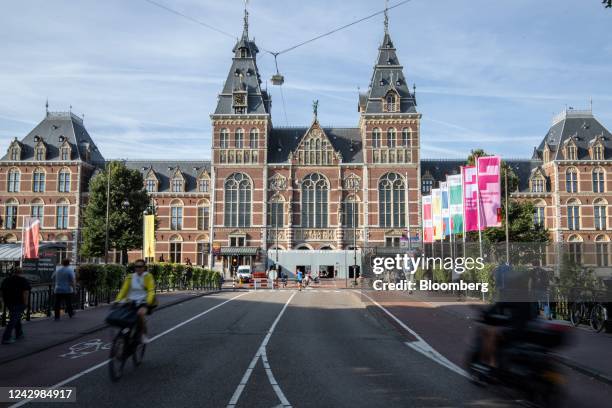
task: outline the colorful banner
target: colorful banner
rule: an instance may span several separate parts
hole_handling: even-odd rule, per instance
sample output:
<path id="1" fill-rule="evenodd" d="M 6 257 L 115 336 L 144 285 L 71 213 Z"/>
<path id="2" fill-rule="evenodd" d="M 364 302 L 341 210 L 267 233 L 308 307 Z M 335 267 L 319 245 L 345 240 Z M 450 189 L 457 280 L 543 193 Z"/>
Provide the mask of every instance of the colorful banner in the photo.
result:
<path id="1" fill-rule="evenodd" d="M 423 229 L 423 243 L 433 243 L 433 234 L 432 209 L 432 196 L 422 196 L 422 213 L 423 223 L 422 221 Z"/>
<path id="2" fill-rule="evenodd" d="M 449 202 L 449 194 L 448 187 L 446 182 L 440 182 L 441 197 L 442 219 L 443 227 L 442 232 L 443 238 L 451 235 L 450 215 Z"/>
<path id="3" fill-rule="evenodd" d="M 441 240 L 443 237 L 443 224 L 442 219 L 441 196 L 441 189 L 432 189 L 432 195 L 431 193 L 432 201 L 432 213 L 433 235 L 433 240 Z"/>
<path id="4" fill-rule="evenodd" d="M 155 258 L 155 215 L 144 215 L 143 248 L 143 256 L 145 259 L 150 258 Z"/>
<path id="5" fill-rule="evenodd" d="M 498 156 L 478 157 L 478 183 L 480 203 L 480 225 L 482 229 L 493 227 L 500 227 L 502 218 L 501 199 L 501 189 L 500 176 L 501 158 Z"/>
<path id="6" fill-rule="evenodd" d="M 462 169 L 463 191 L 463 210 L 465 231 L 478 231 L 479 227 L 478 212 L 478 194 L 477 171 L 476 166 L 464 166 Z"/>
<path id="7" fill-rule="evenodd" d="M 40 226 L 40 222 L 38 218 L 32 217 L 24 217 L 24 221 L 22 233 L 22 259 L 35 259 L 39 257 L 39 244 Z"/>
<path id="8" fill-rule="evenodd" d="M 463 233 L 463 205 L 462 182 L 462 178 L 460 174 L 456 175 L 447 176 L 447 181 L 449 192 L 449 201 L 451 225 L 451 230 L 453 234 L 459 234 Z"/>

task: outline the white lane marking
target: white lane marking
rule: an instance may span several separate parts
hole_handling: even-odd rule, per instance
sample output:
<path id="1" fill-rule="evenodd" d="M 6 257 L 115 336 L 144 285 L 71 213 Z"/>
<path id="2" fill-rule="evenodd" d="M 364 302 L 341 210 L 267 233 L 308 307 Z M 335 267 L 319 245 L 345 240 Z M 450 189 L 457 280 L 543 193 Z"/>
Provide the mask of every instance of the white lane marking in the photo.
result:
<path id="1" fill-rule="evenodd" d="M 151 342 L 156 340 L 194 320 L 205 315 L 214 310 L 238 298 L 247 294 L 248 291 L 227 300 L 202 312 L 190 318 L 155 336 L 150 339 Z M 53 390 L 62 387 L 87 374 L 109 363 L 109 359 L 104 361 L 80 372 L 46 389 L 49 390 Z M 34 400 L 31 399 L 24 399 L 10 406 L 9 408 L 18 408 Z"/>
<path id="2" fill-rule="evenodd" d="M 273 388 L 283 407 L 289 408 L 291 405 L 279 386 L 274 377 L 267 359 L 266 348 L 269 341 L 277 325 L 292 299 L 297 292 L 293 292 L 277 316 L 267 333 L 242 378 L 227 406 L 228 408 L 235 407 L 243 391 L 246 386 L 255 367 L 259 359 L 261 358 L 269 381 Z"/>
<path id="3" fill-rule="evenodd" d="M 419 335 L 398 318 L 364 292 L 354 291 L 368 298 L 371 302 L 382 310 L 405 330 L 415 337 L 418 340 L 414 342 L 405 342 L 406 345 L 437 363 L 449 369 L 454 372 L 467 378 L 471 378 L 469 374 L 464 370 L 444 357 L 432 347 Z"/>
<path id="4" fill-rule="evenodd" d="M 111 348 L 111 343 L 106 343 L 99 339 L 93 339 L 75 344 L 69 347 L 69 352 L 59 355 L 59 357 L 71 359 L 76 359 L 101 350 L 107 350 Z"/>

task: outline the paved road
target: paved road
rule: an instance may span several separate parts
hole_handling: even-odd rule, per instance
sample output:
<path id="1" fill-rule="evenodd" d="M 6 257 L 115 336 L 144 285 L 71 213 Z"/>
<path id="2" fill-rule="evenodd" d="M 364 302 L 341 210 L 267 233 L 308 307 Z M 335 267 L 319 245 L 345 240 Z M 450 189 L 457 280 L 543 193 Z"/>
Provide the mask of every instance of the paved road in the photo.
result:
<path id="1" fill-rule="evenodd" d="M 144 364 L 137 369 L 128 369 L 120 383 L 110 383 L 106 366 L 84 373 L 83 371 L 104 361 L 109 351 L 103 348 L 112 334 L 109 330 L 83 338 L 84 346 L 64 345 L 1 367 L 0 380 L 1 385 L 53 385 L 74 376 L 66 385 L 77 387 L 78 407 L 114 407 L 126 405 L 133 407 L 179 406 L 184 407 L 275 407 L 280 406 L 311 407 L 490 406 L 502 407 L 519 405 L 506 396 L 473 386 L 464 377 L 408 347 L 405 343 L 418 339 L 403 335 L 385 319 L 367 310 L 359 295 L 352 291 L 319 290 L 315 291 L 260 291 L 254 292 L 231 292 L 200 298 L 160 311 L 152 316 L 150 323 L 155 340 L 149 345 Z M 53 403 L 51 407 L 76 405 Z"/>

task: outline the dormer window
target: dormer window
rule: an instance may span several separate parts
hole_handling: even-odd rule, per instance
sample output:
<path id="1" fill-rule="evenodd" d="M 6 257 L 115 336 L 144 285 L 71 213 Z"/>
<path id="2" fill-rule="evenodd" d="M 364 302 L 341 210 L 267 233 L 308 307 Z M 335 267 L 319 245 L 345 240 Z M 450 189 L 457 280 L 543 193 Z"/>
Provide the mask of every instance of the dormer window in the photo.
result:
<path id="1" fill-rule="evenodd" d="M 246 48 L 241 48 L 240 51 L 240 58 L 246 58 L 248 55 L 248 49 Z"/>
<path id="2" fill-rule="evenodd" d="M 598 143 L 592 147 L 592 150 L 591 155 L 593 160 L 604 160 L 603 147 L 600 143 Z"/>
<path id="3" fill-rule="evenodd" d="M 545 190 L 545 180 L 540 177 L 536 177 L 531 180 L 531 192 L 538 193 L 543 193 Z"/>
<path id="4" fill-rule="evenodd" d="M 17 161 L 21 159 L 21 147 L 19 143 L 16 139 L 14 140 L 9 148 L 9 156 L 10 160 L 15 161 Z"/>
<path id="5" fill-rule="evenodd" d="M 383 104 L 383 111 L 386 112 L 395 112 L 399 111 L 399 98 L 397 94 L 393 91 L 389 91 L 391 92 L 388 92 L 384 99 Z"/>
<path id="6" fill-rule="evenodd" d="M 157 190 L 157 180 L 153 179 L 147 179 L 145 183 L 145 187 L 148 193 L 156 192 Z"/>
<path id="7" fill-rule="evenodd" d="M 572 142 L 571 141 L 566 145 L 565 150 L 565 159 L 568 160 L 576 160 L 577 158 L 577 149 L 576 145 Z"/>
<path id="8" fill-rule="evenodd" d="M 185 181 L 180 171 L 177 170 L 174 174 L 174 175 L 171 181 L 171 191 L 174 192 L 184 192 L 185 188 Z"/>
<path id="9" fill-rule="evenodd" d="M 35 160 L 40 161 L 42 161 L 46 159 L 46 147 L 43 141 L 37 136 L 36 139 L 37 142 L 34 150 L 35 156 Z"/>

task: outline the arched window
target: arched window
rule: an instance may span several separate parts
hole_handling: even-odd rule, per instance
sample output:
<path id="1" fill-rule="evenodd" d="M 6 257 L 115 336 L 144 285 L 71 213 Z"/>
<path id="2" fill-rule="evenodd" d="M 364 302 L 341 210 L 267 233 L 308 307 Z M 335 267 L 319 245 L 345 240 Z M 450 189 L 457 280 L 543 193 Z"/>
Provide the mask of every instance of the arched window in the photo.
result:
<path id="1" fill-rule="evenodd" d="M 219 147 L 222 148 L 228 148 L 229 146 L 229 133 L 228 129 L 224 128 L 220 130 L 220 138 Z"/>
<path id="2" fill-rule="evenodd" d="M 379 180 L 379 225 L 382 227 L 405 227 L 405 200 L 406 190 L 403 179 L 396 173 L 388 173 Z"/>
<path id="3" fill-rule="evenodd" d="M 10 160 L 15 161 L 16 161 L 20 160 L 21 154 L 21 150 L 17 143 L 16 142 L 14 146 L 10 148 Z"/>
<path id="4" fill-rule="evenodd" d="M 406 128 L 402 129 L 402 147 L 406 147 L 407 148 L 411 147 L 411 129 L 409 128 Z"/>
<path id="5" fill-rule="evenodd" d="M 567 203 L 567 225 L 569 230 L 580 230 L 580 201 L 574 199 L 570 199 Z"/>
<path id="6" fill-rule="evenodd" d="M 12 169 L 9 171 L 8 180 L 8 192 L 19 192 L 20 190 L 20 171 L 17 169 Z"/>
<path id="7" fill-rule="evenodd" d="M 249 148 L 254 149 L 258 148 L 258 142 L 259 130 L 256 128 L 254 128 L 250 130 L 249 139 Z"/>
<path id="8" fill-rule="evenodd" d="M 46 175 L 43 169 L 36 169 L 33 174 L 33 180 L 32 191 L 35 192 L 44 192 L 45 190 L 45 181 Z"/>
<path id="9" fill-rule="evenodd" d="M 610 252 L 609 245 L 609 238 L 605 235 L 598 235 L 595 239 L 595 245 L 597 262 L 597 266 L 601 267 L 605 267 L 609 266 L 609 256 Z"/>
<path id="10" fill-rule="evenodd" d="M 17 227 L 18 200 L 11 199 L 6 202 L 5 209 L 5 229 L 16 229 Z"/>
<path id="11" fill-rule="evenodd" d="M 566 170 L 566 191 L 571 193 L 575 193 L 578 192 L 578 173 L 577 169 L 573 168 L 570 168 Z"/>
<path id="12" fill-rule="evenodd" d="M 35 160 L 40 161 L 45 160 L 46 152 L 46 148 L 45 150 L 44 145 L 41 144 L 35 148 Z"/>
<path id="13" fill-rule="evenodd" d="M 30 213 L 31 217 L 38 219 L 41 224 L 41 229 L 42 227 L 44 212 L 44 203 L 42 199 L 35 199 L 31 204 L 31 208 Z"/>
<path id="14" fill-rule="evenodd" d="M 387 131 L 387 147 L 391 148 L 395 148 L 397 139 L 396 138 L 396 132 L 395 128 L 389 128 Z"/>
<path id="15" fill-rule="evenodd" d="M 328 225 L 328 193 L 329 187 L 326 179 L 319 174 L 313 173 L 304 178 L 302 185 L 301 210 L 301 223 L 302 227 L 313 228 L 326 228 Z"/>
<path id="16" fill-rule="evenodd" d="M 359 201 L 357 196 L 353 195 L 349 195 L 342 204 L 343 208 L 342 215 L 343 215 L 342 224 L 345 227 L 350 228 L 359 227 Z"/>
<path id="17" fill-rule="evenodd" d="M 180 236 L 176 235 L 170 238 L 170 243 L 169 247 L 170 251 L 169 255 L 169 259 L 171 263 L 180 263 L 182 256 L 182 240 Z"/>
<path id="18" fill-rule="evenodd" d="M 61 192 L 70 192 L 71 176 L 70 171 L 67 169 L 61 169 L 58 175 L 58 191 Z"/>
<path id="19" fill-rule="evenodd" d="M 238 128 L 235 132 L 235 147 L 238 148 L 244 148 L 244 131 L 242 128 Z"/>
<path id="20" fill-rule="evenodd" d="M 544 201 L 540 200 L 540 201 L 536 202 L 534 206 L 534 225 L 537 226 L 545 227 L 545 216 L 546 204 Z"/>
<path id="21" fill-rule="evenodd" d="M 197 265 L 201 266 L 206 267 L 208 266 L 209 246 L 208 238 L 205 236 L 201 236 L 196 239 L 197 245 Z"/>
<path id="22" fill-rule="evenodd" d="M 210 225 L 210 205 L 207 200 L 203 200 L 198 203 L 198 213 L 197 217 L 198 217 L 197 221 L 199 230 L 207 230 Z"/>
<path id="23" fill-rule="evenodd" d="M 599 198 L 593 201 L 594 215 L 594 222 L 596 230 L 606 230 L 607 224 L 607 203 L 605 199 Z"/>
<path id="24" fill-rule="evenodd" d="M 283 196 L 279 194 L 276 194 L 269 200 L 268 205 L 268 209 L 267 213 L 268 219 L 267 225 L 271 227 L 278 228 L 282 228 L 285 222 L 284 217 L 284 208 L 285 202 Z"/>
<path id="25" fill-rule="evenodd" d="M 568 239 L 568 253 L 569 257 L 574 263 L 578 264 L 582 264 L 582 238 L 578 235 L 571 235 Z"/>
<path id="26" fill-rule="evenodd" d="M 374 128 L 372 132 L 372 147 L 375 148 L 380 148 L 381 146 L 381 130 L 378 128 Z"/>
<path id="27" fill-rule="evenodd" d="M 182 230 L 183 220 L 183 205 L 182 201 L 178 200 L 174 200 L 171 204 L 171 215 L 170 230 Z"/>
<path id="28" fill-rule="evenodd" d="M 251 223 L 251 183 L 248 177 L 242 173 L 235 173 L 226 179 L 224 186 L 225 193 L 224 204 L 224 225 L 228 227 L 248 227 Z"/>
<path id="29" fill-rule="evenodd" d="M 69 225 L 69 202 L 66 200 L 60 200 L 56 206 L 56 229 L 68 229 Z"/>
<path id="30" fill-rule="evenodd" d="M 395 92 L 391 91 L 389 92 L 388 92 L 385 98 L 384 109 L 385 112 L 396 112 L 397 110 L 397 96 Z"/>
<path id="31" fill-rule="evenodd" d="M 605 175 L 604 170 L 600 168 L 593 169 L 592 176 L 593 192 L 600 193 L 601 193 L 605 192 L 605 188 L 604 175 Z"/>

